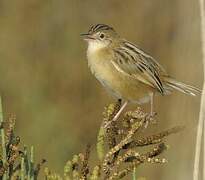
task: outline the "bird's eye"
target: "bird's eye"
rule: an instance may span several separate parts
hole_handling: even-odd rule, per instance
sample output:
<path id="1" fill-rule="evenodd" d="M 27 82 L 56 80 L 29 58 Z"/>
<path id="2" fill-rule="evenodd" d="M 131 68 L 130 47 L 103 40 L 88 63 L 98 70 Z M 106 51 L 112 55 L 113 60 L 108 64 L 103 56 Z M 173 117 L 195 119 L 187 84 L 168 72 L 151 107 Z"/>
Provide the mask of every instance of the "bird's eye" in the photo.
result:
<path id="1" fill-rule="evenodd" d="M 106 36 L 102 33 L 100 35 L 101 40 L 102 39 Z"/>

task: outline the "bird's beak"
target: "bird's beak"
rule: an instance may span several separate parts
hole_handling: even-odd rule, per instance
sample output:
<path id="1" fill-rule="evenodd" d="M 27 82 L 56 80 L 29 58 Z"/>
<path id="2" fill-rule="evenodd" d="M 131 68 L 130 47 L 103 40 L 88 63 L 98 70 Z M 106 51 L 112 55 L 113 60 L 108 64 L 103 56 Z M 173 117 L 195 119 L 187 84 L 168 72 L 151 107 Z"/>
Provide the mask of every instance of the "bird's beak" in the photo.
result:
<path id="1" fill-rule="evenodd" d="M 80 34 L 81 38 L 82 36 L 84 40 L 94 40 L 95 38 L 91 35 L 87 33 L 84 33 Z"/>

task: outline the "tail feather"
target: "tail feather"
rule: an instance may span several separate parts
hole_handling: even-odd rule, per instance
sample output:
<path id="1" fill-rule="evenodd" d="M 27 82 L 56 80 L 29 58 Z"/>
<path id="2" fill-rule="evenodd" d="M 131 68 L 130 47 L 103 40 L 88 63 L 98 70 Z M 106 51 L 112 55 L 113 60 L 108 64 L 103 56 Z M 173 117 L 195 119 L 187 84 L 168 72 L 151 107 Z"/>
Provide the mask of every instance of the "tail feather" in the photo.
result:
<path id="1" fill-rule="evenodd" d="M 199 88 L 189 85 L 186 84 L 178 81 L 174 79 L 170 78 L 165 78 L 165 83 L 167 87 L 167 89 L 174 89 L 186 94 L 190 95 L 195 96 L 202 93 L 202 92 Z"/>

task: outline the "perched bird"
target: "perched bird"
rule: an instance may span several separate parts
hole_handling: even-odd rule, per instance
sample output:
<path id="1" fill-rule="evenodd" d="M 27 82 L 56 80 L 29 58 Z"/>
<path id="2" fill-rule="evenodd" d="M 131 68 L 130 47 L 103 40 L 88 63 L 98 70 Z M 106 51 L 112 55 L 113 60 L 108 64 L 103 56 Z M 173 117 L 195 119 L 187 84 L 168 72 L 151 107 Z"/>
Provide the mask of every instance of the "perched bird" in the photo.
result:
<path id="1" fill-rule="evenodd" d="M 125 100 L 121 108 L 114 118 L 115 121 L 129 102 L 139 103 L 139 104 L 148 102 L 149 100 L 151 103 L 151 114 L 153 114 L 153 98 L 154 94 L 158 94 L 165 95 L 170 94 L 174 90 L 176 90 L 186 94 L 194 96 L 202 92 L 197 88 L 193 86 L 185 84 L 176 80 L 167 74 L 163 67 L 151 56 L 146 53 L 134 44 L 120 37 L 116 31 L 111 27 L 107 25 L 103 24 L 99 24 L 92 26 L 86 34 L 81 34 L 88 43 L 87 56 L 88 61 L 88 65 L 95 76 L 108 91 L 114 96 L 119 99 Z"/>

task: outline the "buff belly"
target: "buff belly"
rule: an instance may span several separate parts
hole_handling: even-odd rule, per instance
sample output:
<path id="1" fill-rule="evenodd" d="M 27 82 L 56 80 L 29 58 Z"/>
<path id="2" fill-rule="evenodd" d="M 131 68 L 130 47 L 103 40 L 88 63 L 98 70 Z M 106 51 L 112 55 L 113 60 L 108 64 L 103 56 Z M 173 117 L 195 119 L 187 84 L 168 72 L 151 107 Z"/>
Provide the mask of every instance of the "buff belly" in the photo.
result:
<path id="1" fill-rule="evenodd" d="M 121 99 L 130 101 L 131 102 L 141 103 L 145 103 L 150 100 L 149 99 L 149 95 L 152 91 L 153 93 L 153 88 L 137 80 L 137 79 L 118 71 L 111 63 L 110 61 L 106 61 L 98 59 L 98 60 L 90 58 L 90 60 L 88 57 L 88 63 L 91 70 L 91 71 L 95 76 L 101 83 L 111 94 L 117 98 L 121 98 Z"/>

